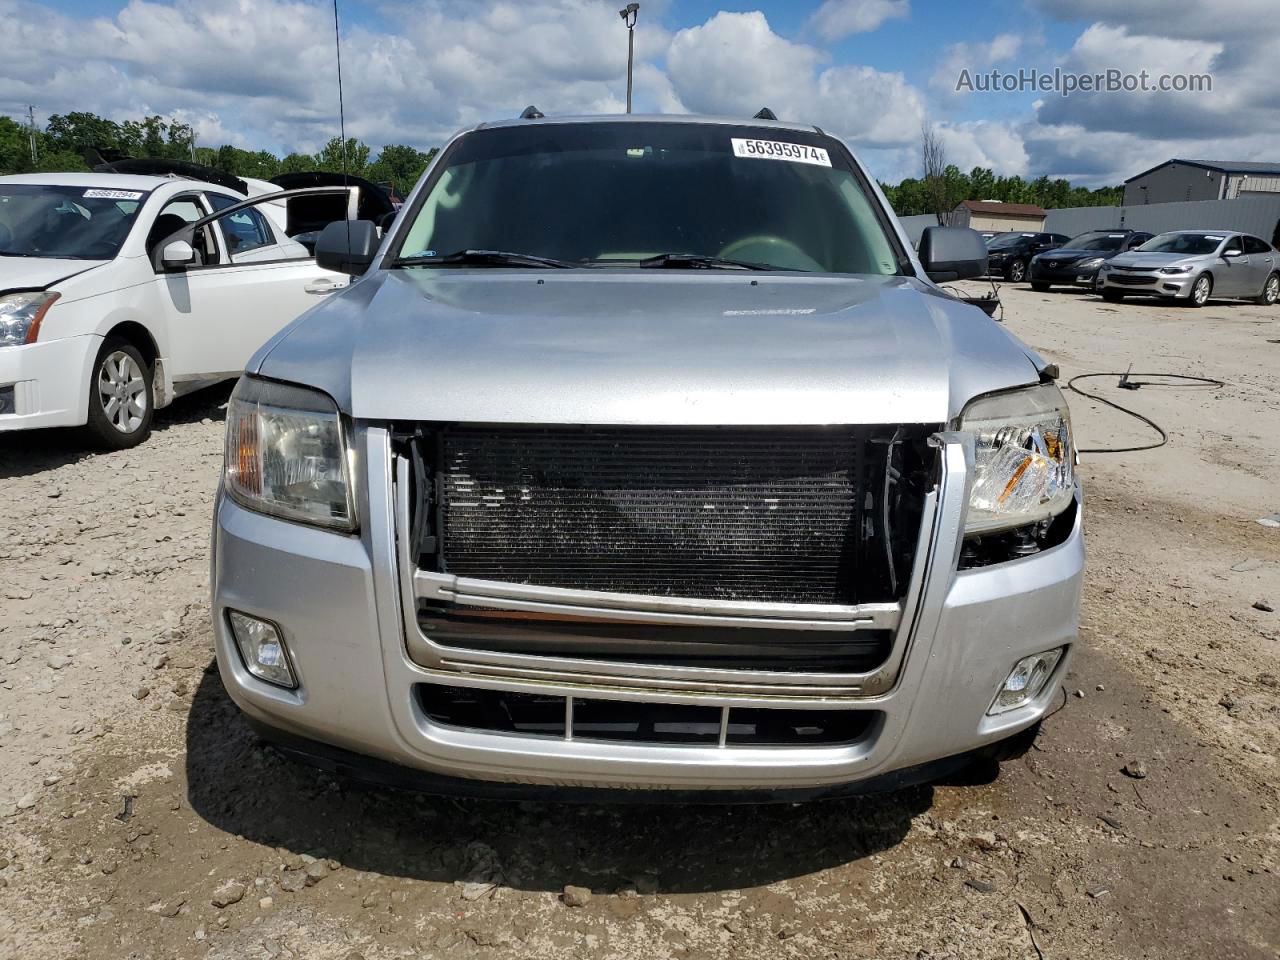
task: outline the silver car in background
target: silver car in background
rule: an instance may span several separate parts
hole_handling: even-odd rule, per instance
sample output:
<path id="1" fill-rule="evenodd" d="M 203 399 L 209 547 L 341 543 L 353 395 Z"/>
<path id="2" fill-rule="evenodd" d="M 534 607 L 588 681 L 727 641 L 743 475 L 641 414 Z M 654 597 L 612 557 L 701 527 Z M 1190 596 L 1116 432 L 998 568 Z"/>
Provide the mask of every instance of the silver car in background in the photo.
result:
<path id="1" fill-rule="evenodd" d="M 1280 254 L 1267 242 L 1255 236 L 1232 231 L 1183 230 L 1160 234 L 1134 250 L 1116 257 L 1101 267 L 1096 288 L 1105 300 L 1115 302 L 1131 295 L 1153 296 L 1182 300 L 1192 306 L 1203 306 L 1210 297 L 1248 299 L 1263 305 L 1274 305 L 1280 297 Z"/>

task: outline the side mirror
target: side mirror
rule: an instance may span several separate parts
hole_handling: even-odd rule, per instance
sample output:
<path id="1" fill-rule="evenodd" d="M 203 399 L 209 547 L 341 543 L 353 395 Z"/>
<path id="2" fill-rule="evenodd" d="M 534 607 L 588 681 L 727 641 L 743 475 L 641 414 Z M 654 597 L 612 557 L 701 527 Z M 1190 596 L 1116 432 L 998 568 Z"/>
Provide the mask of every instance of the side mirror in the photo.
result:
<path id="1" fill-rule="evenodd" d="M 1222 256 L 1224 259 L 1243 256 L 1243 249 L 1235 248 L 1223 250 Z"/>
<path id="2" fill-rule="evenodd" d="M 930 226 L 923 231 L 918 252 L 921 263 L 930 279 L 936 282 L 945 282 L 980 277 L 988 271 L 988 251 L 980 233 L 967 227 Z"/>
<path id="3" fill-rule="evenodd" d="M 195 252 L 191 244 L 185 240 L 176 240 L 165 245 L 161 254 L 161 264 L 165 270 L 181 270 L 193 262 L 195 258 Z"/>
<path id="4" fill-rule="evenodd" d="M 358 220 L 331 222 L 322 230 L 316 242 L 314 251 L 317 265 L 325 269 L 354 276 L 362 275 L 374 259 L 378 246 L 377 230 L 373 222 Z"/>

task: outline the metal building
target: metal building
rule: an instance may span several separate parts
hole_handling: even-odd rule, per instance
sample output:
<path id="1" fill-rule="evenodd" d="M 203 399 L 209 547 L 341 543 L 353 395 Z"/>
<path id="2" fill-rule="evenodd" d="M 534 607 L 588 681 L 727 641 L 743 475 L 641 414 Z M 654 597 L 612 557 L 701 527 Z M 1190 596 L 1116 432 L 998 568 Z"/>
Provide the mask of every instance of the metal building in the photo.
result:
<path id="1" fill-rule="evenodd" d="M 1124 204 L 1130 206 L 1186 201 L 1233 199 L 1250 196 L 1280 194 L 1280 163 L 1171 159 L 1125 181 Z"/>

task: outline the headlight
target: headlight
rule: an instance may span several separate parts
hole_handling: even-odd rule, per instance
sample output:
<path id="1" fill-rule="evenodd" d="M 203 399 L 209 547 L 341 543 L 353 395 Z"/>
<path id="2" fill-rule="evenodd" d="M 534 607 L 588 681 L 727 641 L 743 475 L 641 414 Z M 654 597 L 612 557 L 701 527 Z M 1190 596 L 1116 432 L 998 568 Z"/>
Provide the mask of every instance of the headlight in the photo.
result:
<path id="1" fill-rule="evenodd" d="M 1188 265 L 1183 265 L 1179 266 L 1173 266 L 1160 268 L 1159 273 L 1167 275 L 1185 274 L 1190 272 L 1193 268 Z"/>
<path id="2" fill-rule="evenodd" d="M 224 474 L 225 488 L 235 501 L 250 509 L 291 520 L 349 532 L 356 528 L 343 426 L 334 402 L 326 395 L 310 389 L 245 377 L 240 380 L 228 405 Z"/>
<path id="3" fill-rule="evenodd" d="M 1104 258 L 1091 258 L 1079 261 L 1075 264 L 1078 269 L 1089 269 L 1100 268 L 1104 262 Z"/>
<path id="4" fill-rule="evenodd" d="M 0 295 L 0 347 L 32 343 L 36 341 L 41 321 L 48 309 L 59 296 L 57 292 L 41 291 L 22 291 Z"/>
<path id="5" fill-rule="evenodd" d="M 960 416 L 960 429 L 975 434 L 975 471 L 966 523 L 966 534 L 987 533 L 1024 526 L 1053 517 L 1068 507 L 1074 497 L 1074 450 L 1071 438 L 1069 412 L 1059 388 L 1049 384 L 982 397 L 970 403 Z"/>

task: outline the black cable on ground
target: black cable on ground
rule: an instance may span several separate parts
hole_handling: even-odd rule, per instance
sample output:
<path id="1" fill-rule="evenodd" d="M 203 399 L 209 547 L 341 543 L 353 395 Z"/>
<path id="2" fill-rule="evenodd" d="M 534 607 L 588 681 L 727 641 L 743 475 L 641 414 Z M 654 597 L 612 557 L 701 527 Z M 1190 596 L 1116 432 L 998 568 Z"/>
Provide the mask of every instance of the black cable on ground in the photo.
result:
<path id="1" fill-rule="evenodd" d="M 1143 451 L 1160 448 L 1168 442 L 1168 434 L 1160 425 L 1147 416 L 1097 394 L 1080 389 L 1074 385 L 1079 380 L 1110 377 L 1127 378 L 1131 387 L 1152 386 L 1167 386 L 1172 387 L 1188 385 L 1215 388 L 1223 388 L 1226 382 L 1216 379 L 1178 374 L 1161 373 L 1091 372 L 1072 377 L 1067 383 L 1067 389 L 1116 409 L 1145 423 L 1160 435 L 1160 441 L 1133 447 L 1078 449 L 1079 453 L 1111 454 Z M 1160 377 L 1167 381 L 1181 381 L 1177 382 L 1165 382 L 1131 379 L 1135 377 Z"/>

